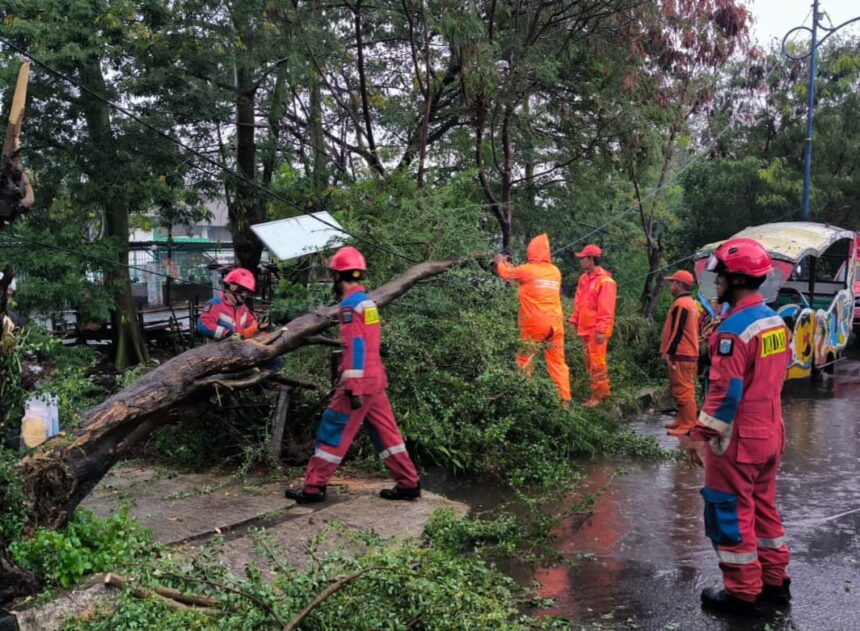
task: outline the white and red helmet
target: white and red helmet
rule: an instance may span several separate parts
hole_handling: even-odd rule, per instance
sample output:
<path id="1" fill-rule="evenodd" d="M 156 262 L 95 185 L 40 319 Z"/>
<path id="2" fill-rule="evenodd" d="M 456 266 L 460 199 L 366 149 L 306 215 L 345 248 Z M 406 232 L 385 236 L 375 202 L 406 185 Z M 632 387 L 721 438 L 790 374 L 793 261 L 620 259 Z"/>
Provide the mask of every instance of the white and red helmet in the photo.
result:
<path id="1" fill-rule="evenodd" d="M 771 259 L 766 249 L 757 241 L 747 238 L 734 238 L 726 241 L 718 247 L 710 257 L 707 264 L 706 269 L 713 272 L 719 271 L 720 263 L 726 273 L 745 275 L 751 277 L 764 277 L 773 270 Z"/>

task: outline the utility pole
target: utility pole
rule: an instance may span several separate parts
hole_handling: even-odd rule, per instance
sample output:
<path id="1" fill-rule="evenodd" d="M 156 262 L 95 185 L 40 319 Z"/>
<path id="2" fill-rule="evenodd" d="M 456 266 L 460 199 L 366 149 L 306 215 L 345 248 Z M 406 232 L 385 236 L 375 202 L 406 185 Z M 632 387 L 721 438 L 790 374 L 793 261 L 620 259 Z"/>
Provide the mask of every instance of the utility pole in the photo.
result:
<path id="1" fill-rule="evenodd" d="M 809 58 L 808 96 L 807 103 L 806 132 L 804 142 L 804 176 L 801 218 L 805 221 L 810 217 L 810 203 L 813 126 L 816 64 L 818 47 L 834 33 L 853 22 L 860 21 L 860 16 L 851 19 L 836 26 L 827 27 L 820 23 L 820 19 L 826 14 L 819 11 L 819 0 L 813 0 L 812 9 L 812 27 L 801 26 L 791 29 L 784 37 L 782 41 L 782 51 L 785 56 L 793 60 L 799 61 Z M 802 30 L 808 31 L 811 36 L 811 46 L 807 53 L 800 55 L 795 55 L 786 48 L 787 41 L 792 34 Z M 819 29 L 827 33 L 819 40 L 818 36 Z"/>

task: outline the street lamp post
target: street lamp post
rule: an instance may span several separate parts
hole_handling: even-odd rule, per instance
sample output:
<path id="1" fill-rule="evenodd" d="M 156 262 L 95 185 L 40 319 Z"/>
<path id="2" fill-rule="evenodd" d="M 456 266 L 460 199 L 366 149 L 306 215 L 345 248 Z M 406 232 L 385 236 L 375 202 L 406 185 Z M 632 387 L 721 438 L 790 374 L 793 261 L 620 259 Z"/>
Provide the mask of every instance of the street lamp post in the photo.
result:
<path id="1" fill-rule="evenodd" d="M 800 26 L 793 28 L 783 37 L 781 49 L 784 55 L 790 59 L 799 61 L 809 58 L 808 96 L 808 103 L 804 152 L 804 178 L 802 208 L 802 220 L 808 220 L 810 213 L 809 204 L 811 181 L 813 126 L 816 61 L 818 47 L 833 34 L 844 27 L 854 22 L 860 21 L 860 16 L 846 21 L 834 27 L 827 27 L 819 22 L 824 14 L 819 11 L 819 0 L 813 0 L 812 11 L 812 27 Z M 792 34 L 802 30 L 808 31 L 811 36 L 811 46 L 807 53 L 800 55 L 793 54 L 786 47 L 787 41 Z M 827 33 L 819 40 L 818 36 L 819 29 Z"/>

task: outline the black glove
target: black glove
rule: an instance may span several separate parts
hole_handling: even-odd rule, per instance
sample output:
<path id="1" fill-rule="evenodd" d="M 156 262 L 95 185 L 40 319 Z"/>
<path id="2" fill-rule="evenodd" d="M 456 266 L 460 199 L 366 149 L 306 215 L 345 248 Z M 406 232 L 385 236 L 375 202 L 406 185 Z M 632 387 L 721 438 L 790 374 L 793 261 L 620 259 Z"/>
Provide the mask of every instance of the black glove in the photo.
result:
<path id="1" fill-rule="evenodd" d="M 347 391 L 347 396 L 349 397 L 350 405 L 350 410 L 356 410 L 362 407 L 362 400 L 359 395 L 355 395 Z"/>

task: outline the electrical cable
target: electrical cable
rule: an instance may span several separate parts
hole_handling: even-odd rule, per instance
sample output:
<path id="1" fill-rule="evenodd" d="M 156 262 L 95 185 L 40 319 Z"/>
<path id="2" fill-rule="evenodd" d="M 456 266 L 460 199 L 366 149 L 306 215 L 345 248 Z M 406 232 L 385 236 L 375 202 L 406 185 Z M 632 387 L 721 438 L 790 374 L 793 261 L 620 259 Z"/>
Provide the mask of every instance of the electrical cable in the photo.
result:
<path id="1" fill-rule="evenodd" d="M 649 271 L 644 274 L 630 278 L 616 285 L 620 288 L 633 282 L 641 280 L 649 276 L 672 268 L 696 257 L 699 252 L 694 252 L 694 253 L 674 261 L 654 270 L 653 272 Z M 769 222 L 770 223 L 775 223 L 785 220 L 793 214 L 800 211 L 800 207 L 789 211 Z"/>
<path id="2" fill-rule="evenodd" d="M 273 190 L 193 148 L 144 120 L 141 116 L 101 95 L 93 89 L 49 65 L 23 48 L 0 35 L 0 42 L 55 76 L 85 92 L 100 102 L 140 124 L 162 138 L 193 155 L 200 160 L 249 185 L 268 196 L 281 202 L 307 216 L 337 231 L 345 234 L 358 241 L 366 243 L 370 246 L 412 263 L 418 263 L 418 260 L 386 247 L 371 239 L 357 235 L 319 217 L 308 213 L 294 202 Z M 211 176 L 211 173 L 202 168 L 197 164 L 184 159 L 187 164 Z"/>

